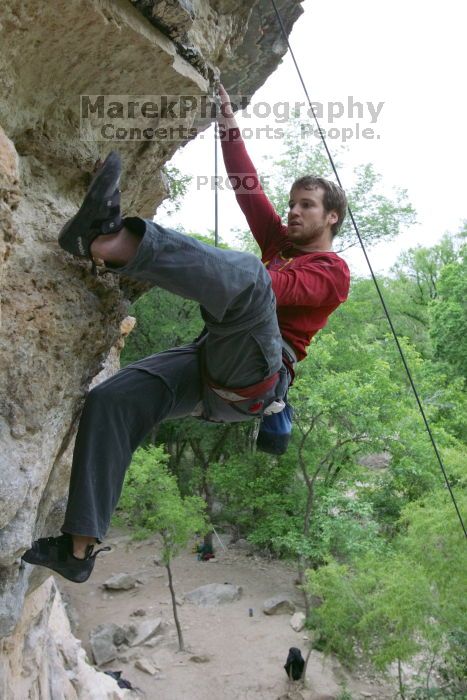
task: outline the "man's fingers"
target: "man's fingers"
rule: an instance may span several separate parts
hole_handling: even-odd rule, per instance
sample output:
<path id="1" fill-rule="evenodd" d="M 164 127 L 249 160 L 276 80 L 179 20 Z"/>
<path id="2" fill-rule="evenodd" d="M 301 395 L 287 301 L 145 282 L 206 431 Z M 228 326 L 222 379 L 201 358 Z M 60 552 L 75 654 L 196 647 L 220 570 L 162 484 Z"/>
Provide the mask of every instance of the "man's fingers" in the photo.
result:
<path id="1" fill-rule="evenodd" d="M 224 118 L 231 118 L 235 116 L 231 107 L 230 97 L 222 84 L 219 84 L 219 95 L 221 99 L 221 113 Z"/>

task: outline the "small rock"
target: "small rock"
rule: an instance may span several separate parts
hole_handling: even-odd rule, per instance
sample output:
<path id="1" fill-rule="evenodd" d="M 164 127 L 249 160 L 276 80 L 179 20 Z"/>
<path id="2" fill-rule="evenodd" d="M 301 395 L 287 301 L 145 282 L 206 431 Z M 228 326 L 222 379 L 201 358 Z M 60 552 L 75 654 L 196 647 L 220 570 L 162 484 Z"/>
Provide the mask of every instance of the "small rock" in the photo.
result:
<path id="1" fill-rule="evenodd" d="M 160 618 L 150 618 L 138 624 L 133 624 L 125 627 L 126 636 L 129 644 L 132 648 L 146 642 L 161 631 L 162 619 Z"/>
<path id="2" fill-rule="evenodd" d="M 299 632 L 302 630 L 305 625 L 306 617 L 304 613 L 302 612 L 298 612 L 294 614 L 290 620 L 290 624 L 292 628 L 294 631 Z"/>
<path id="3" fill-rule="evenodd" d="M 143 643 L 143 645 L 142 646 L 150 648 L 154 648 L 155 647 L 162 642 L 163 638 L 160 636 L 156 636 Z"/>
<path id="4" fill-rule="evenodd" d="M 184 600 L 178 597 L 176 597 L 175 602 L 176 600 L 176 605 L 181 607 L 184 604 Z"/>
<path id="5" fill-rule="evenodd" d="M 141 617 L 146 615 L 146 611 L 144 609 L 140 608 L 138 608 L 130 614 L 130 616 L 137 617 Z"/>
<path id="6" fill-rule="evenodd" d="M 139 657 L 135 662 L 135 668 L 140 670 L 151 675 L 155 675 L 159 670 L 150 660 L 144 657 Z"/>
<path id="7" fill-rule="evenodd" d="M 263 604 L 263 610 L 264 614 L 268 615 L 279 614 L 293 614 L 295 611 L 295 607 L 294 603 L 289 600 L 286 596 L 280 594 L 267 599 Z"/>
<path id="8" fill-rule="evenodd" d="M 110 578 L 103 584 L 104 588 L 108 589 L 117 590 L 130 590 L 136 586 L 136 579 L 128 573 L 120 573 L 116 574 Z"/>
<path id="9" fill-rule="evenodd" d="M 206 655 L 194 655 L 189 658 L 189 660 L 195 663 L 207 663 L 210 661 L 210 657 Z"/>
<path id="10" fill-rule="evenodd" d="M 242 594 L 242 587 L 231 584 L 212 583 L 200 587 L 184 595 L 186 601 L 194 603 L 203 607 L 214 606 L 216 605 L 239 600 Z"/>

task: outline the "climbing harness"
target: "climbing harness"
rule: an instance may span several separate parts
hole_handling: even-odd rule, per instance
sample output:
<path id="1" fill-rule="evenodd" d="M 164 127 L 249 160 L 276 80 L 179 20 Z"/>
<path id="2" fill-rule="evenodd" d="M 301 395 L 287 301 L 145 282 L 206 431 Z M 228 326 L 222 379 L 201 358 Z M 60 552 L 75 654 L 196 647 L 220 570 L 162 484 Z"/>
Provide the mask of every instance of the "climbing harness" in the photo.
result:
<path id="1" fill-rule="evenodd" d="M 348 213 L 361 247 L 382 305 L 413 392 L 426 429 L 451 498 L 466 539 L 467 537 L 467 530 L 450 484 L 445 467 L 438 449 L 410 370 L 382 293 L 371 264 L 356 221 L 349 205 Z M 326 138 L 318 120 L 314 106 L 310 98 L 300 70 L 296 60 L 283 22 L 275 1 L 271 0 L 272 5 L 282 32 L 285 41 L 287 45 L 312 114 L 318 128 L 319 133 L 337 182 L 341 188 L 342 186 L 331 152 L 327 144 Z"/>

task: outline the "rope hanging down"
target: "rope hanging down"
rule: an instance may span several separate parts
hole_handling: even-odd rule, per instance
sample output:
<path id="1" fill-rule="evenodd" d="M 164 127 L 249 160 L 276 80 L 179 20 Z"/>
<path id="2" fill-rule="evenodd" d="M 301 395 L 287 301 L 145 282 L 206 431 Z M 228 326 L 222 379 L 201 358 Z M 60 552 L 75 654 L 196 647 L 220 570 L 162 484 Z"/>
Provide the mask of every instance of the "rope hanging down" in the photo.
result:
<path id="1" fill-rule="evenodd" d="M 214 231 L 215 247 L 218 247 L 219 242 L 218 209 L 218 140 L 219 136 L 218 131 L 218 124 L 216 119 L 214 125 Z"/>
<path id="2" fill-rule="evenodd" d="M 374 283 L 402 361 L 427 431 L 438 462 L 448 489 L 465 536 L 467 539 L 467 530 L 464 523 L 453 492 L 442 460 L 424 410 L 409 367 L 397 335 L 390 315 L 381 290 L 375 275 L 367 253 L 351 208 L 348 205 L 348 213 L 357 236 L 370 271 Z M 336 179 L 340 187 L 342 186 L 336 167 L 315 111 L 289 41 L 287 33 L 280 14 L 276 5 L 275 0 L 271 0 L 276 15 L 284 38 L 288 47 L 312 114 L 318 128 L 319 133 Z"/>

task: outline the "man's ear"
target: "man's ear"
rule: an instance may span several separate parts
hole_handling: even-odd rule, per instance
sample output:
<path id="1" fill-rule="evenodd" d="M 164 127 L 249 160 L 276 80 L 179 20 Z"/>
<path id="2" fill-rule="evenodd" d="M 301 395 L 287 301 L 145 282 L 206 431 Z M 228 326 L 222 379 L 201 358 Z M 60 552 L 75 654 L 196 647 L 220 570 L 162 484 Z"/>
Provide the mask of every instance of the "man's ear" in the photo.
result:
<path id="1" fill-rule="evenodd" d="M 328 213 L 329 219 L 329 223 L 332 225 L 336 223 L 337 223 L 339 216 L 338 218 L 338 213 L 334 211 L 332 211 Z"/>

